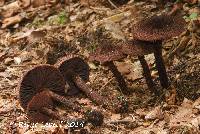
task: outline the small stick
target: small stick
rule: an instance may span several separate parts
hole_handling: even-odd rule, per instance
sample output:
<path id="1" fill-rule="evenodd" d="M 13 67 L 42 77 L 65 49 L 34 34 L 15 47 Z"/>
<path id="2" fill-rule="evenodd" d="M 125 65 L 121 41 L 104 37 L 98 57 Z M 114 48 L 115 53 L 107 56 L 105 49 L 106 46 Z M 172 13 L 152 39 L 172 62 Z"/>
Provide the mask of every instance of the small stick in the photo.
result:
<path id="1" fill-rule="evenodd" d="M 117 6 L 110 0 L 107 1 L 113 6 L 113 7 L 117 9 Z"/>

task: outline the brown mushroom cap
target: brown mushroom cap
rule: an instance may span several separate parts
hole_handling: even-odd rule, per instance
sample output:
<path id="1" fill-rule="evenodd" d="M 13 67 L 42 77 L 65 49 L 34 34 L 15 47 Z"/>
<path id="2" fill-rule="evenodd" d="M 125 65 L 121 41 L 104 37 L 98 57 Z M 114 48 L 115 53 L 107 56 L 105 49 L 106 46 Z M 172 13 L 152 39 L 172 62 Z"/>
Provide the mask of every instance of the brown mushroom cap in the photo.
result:
<path id="1" fill-rule="evenodd" d="M 134 39 L 148 41 L 164 40 L 178 35 L 184 31 L 185 21 L 182 17 L 178 16 L 162 15 L 158 16 L 154 16 L 143 20 L 139 22 L 135 25 L 133 27 L 133 35 Z"/>
<path id="2" fill-rule="evenodd" d="M 74 83 L 72 78 L 73 78 L 74 75 L 79 75 L 85 82 L 89 81 L 89 67 L 87 63 L 81 58 L 76 55 L 71 54 L 69 55 L 58 60 L 58 61 L 55 65 L 60 71 L 63 75 L 68 84 L 69 84 L 70 88 L 71 89 L 73 90 L 74 88 L 78 89 L 78 88 L 75 83 Z"/>
<path id="3" fill-rule="evenodd" d="M 130 41 L 124 44 L 123 45 L 121 50 L 124 54 L 134 56 L 141 56 L 149 54 L 154 52 L 153 44 L 154 46 L 154 44 L 150 42 L 143 41 L 137 40 L 133 40 L 135 41 Z"/>
<path id="4" fill-rule="evenodd" d="M 28 102 L 32 99 L 32 97 L 35 95 L 39 92 L 40 92 L 45 88 L 50 90 L 58 94 L 63 95 L 64 95 L 65 87 L 65 81 L 62 75 L 58 69 L 53 66 L 49 65 L 39 65 L 41 66 L 37 66 L 30 70 L 23 76 L 18 88 L 19 88 L 19 100 L 21 105 L 25 110 L 27 107 Z"/>
<path id="5" fill-rule="evenodd" d="M 106 44 L 107 45 L 102 45 L 97 48 L 95 52 L 90 53 L 89 58 L 90 61 L 97 61 L 101 63 L 106 63 L 106 62 L 118 60 L 123 58 L 126 56 L 119 50 L 121 50 L 121 46 L 118 45 L 118 46 Z"/>
<path id="6" fill-rule="evenodd" d="M 40 110 L 45 107 L 46 108 L 52 109 L 53 107 L 53 102 L 50 96 L 47 91 L 43 91 L 39 93 L 38 93 L 33 97 L 32 98 L 29 102 L 27 106 L 27 112 L 28 118 L 29 118 L 31 122 L 46 122 L 50 120 L 51 118 L 51 117 L 41 112 Z"/>

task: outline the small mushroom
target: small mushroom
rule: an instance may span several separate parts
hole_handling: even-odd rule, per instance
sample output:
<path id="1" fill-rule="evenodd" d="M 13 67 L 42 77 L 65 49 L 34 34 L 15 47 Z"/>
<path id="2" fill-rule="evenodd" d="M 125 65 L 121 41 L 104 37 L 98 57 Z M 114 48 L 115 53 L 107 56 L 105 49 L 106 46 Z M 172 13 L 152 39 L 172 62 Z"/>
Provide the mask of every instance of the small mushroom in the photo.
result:
<path id="1" fill-rule="evenodd" d="M 68 107 L 74 110 L 85 114 L 81 107 L 77 104 L 76 104 L 74 100 L 67 98 L 61 95 L 65 94 L 64 90 L 65 86 L 65 81 L 62 75 L 58 69 L 53 66 L 49 65 L 39 65 L 41 66 L 37 66 L 30 70 L 23 76 L 21 81 L 18 86 L 19 90 L 19 100 L 21 105 L 25 110 L 31 122 L 46 122 L 52 119 L 66 120 L 66 118 L 60 115 L 54 110 L 56 102 L 56 101 L 62 103 Z M 99 120 L 98 118 L 95 120 Z"/>
<path id="2" fill-rule="evenodd" d="M 47 114 L 42 113 L 48 109 L 53 109 L 53 102 L 49 94 L 48 93 L 48 92 L 43 91 L 38 93 L 35 96 L 34 95 L 28 104 L 27 107 L 27 112 L 28 118 L 29 118 L 31 122 L 46 122 L 50 120 L 52 118 Z M 55 118 L 58 116 L 54 116 Z M 45 102 L 44 100 L 45 97 Z M 47 108 L 45 109 L 42 108 Z"/>
<path id="3" fill-rule="evenodd" d="M 43 123 L 47 122 L 51 119 L 57 119 L 65 122 L 68 124 L 73 124 L 72 126 L 73 128 L 75 123 L 77 125 L 74 127 L 84 127 L 87 123 L 91 123 L 94 127 L 99 126 L 101 126 L 103 123 L 104 116 L 103 115 L 101 112 L 94 110 L 93 110 L 89 112 L 84 112 L 85 118 L 77 119 L 73 119 L 66 117 L 61 116 L 58 112 L 54 111 L 54 105 L 52 97 L 52 94 L 46 90 L 36 94 L 31 100 L 28 104 L 27 109 L 27 115 L 31 122 L 38 123 L 36 122 Z M 45 102 L 44 100 L 45 97 Z"/>
<path id="4" fill-rule="evenodd" d="M 125 81 L 123 77 L 113 62 L 114 61 L 124 58 L 126 56 L 119 50 L 121 50 L 121 46 L 117 46 L 106 44 L 107 45 L 102 45 L 97 48 L 95 52 L 90 53 L 89 58 L 90 61 L 97 61 L 104 65 L 109 67 L 109 68 L 112 72 L 114 76 L 117 80 L 122 93 L 127 94 L 129 94 L 127 86 Z"/>
<path id="5" fill-rule="evenodd" d="M 60 71 L 63 75 L 65 79 L 67 84 L 69 84 L 69 89 L 68 93 L 69 95 L 73 95 L 77 94 L 80 90 L 82 91 L 89 97 L 98 104 L 102 104 L 104 99 L 96 92 L 91 89 L 86 84 L 86 83 L 89 79 L 89 67 L 87 63 L 81 58 L 76 55 L 71 54 L 65 57 L 64 57 L 58 61 L 55 65 Z"/>
<path id="6" fill-rule="evenodd" d="M 55 64 L 56 68 L 57 66 L 65 78 L 67 85 L 69 81 L 70 82 L 74 84 L 68 84 L 73 86 L 73 88 L 70 87 L 70 90 L 80 90 L 83 92 L 90 98 L 95 102 L 100 105 L 115 112 L 121 111 L 118 109 L 127 109 L 127 104 L 126 106 L 124 99 L 123 101 L 119 100 L 115 100 L 115 102 L 104 97 L 99 94 L 91 89 L 86 83 L 85 83 L 87 79 L 88 82 L 89 76 L 89 70 L 86 66 L 88 66 L 86 62 L 81 58 L 76 55 L 69 55 L 67 56 L 62 58 Z M 73 92 L 75 91 L 71 91 L 69 92 Z M 85 68 L 84 67 L 85 65 Z M 85 78 L 85 81 L 84 80 Z M 63 100 L 62 101 L 63 103 Z"/>
<path id="7" fill-rule="evenodd" d="M 56 62 L 55 67 L 57 67 L 63 75 L 65 79 L 65 80 L 69 86 L 69 91 L 68 89 L 67 95 L 75 95 L 79 93 L 80 91 L 79 87 L 77 87 L 77 86 L 73 79 L 73 76 L 76 75 L 80 76 L 81 78 L 84 82 L 88 82 L 89 80 L 89 67 L 87 63 L 82 59 L 75 55 L 71 54 L 68 55 L 64 57 L 59 59 L 57 63 Z"/>
<path id="8" fill-rule="evenodd" d="M 154 82 L 153 81 L 151 76 L 151 72 L 147 63 L 144 56 L 145 55 L 155 52 L 154 51 L 152 43 L 147 42 L 143 41 L 135 40 L 134 41 L 130 41 L 126 43 L 124 44 L 126 45 L 122 45 L 122 49 L 121 50 L 124 54 L 132 56 L 137 56 L 140 62 L 143 69 L 143 76 L 145 77 L 148 88 L 154 93 L 157 94 L 157 93 Z M 147 48 L 148 46 L 148 50 Z"/>
<path id="9" fill-rule="evenodd" d="M 60 95 L 64 95 L 65 93 L 64 88 L 65 90 L 65 82 L 63 77 L 58 69 L 53 66 L 49 65 L 39 65 L 41 66 L 37 66 L 30 70 L 23 76 L 21 81 L 18 86 L 19 90 L 19 101 L 23 109 L 30 115 L 30 119 L 34 121 L 34 120 L 41 121 L 41 120 L 45 121 L 49 119 L 49 117 L 45 116 L 37 112 L 37 109 L 42 109 L 40 108 L 45 107 L 48 109 L 52 109 L 53 107 L 53 100 L 59 101 L 63 103 L 67 106 L 73 109 L 78 110 L 81 108 L 76 105 L 72 101 L 67 99 Z M 45 102 L 44 100 L 45 97 Z"/>
<path id="10" fill-rule="evenodd" d="M 185 22 L 183 18 L 179 16 L 163 15 L 159 15 L 161 16 L 154 16 L 146 19 L 139 22 L 135 25 L 133 27 L 133 36 L 134 40 L 146 41 L 146 49 L 149 49 L 149 47 L 153 47 L 154 51 L 155 61 L 156 65 L 159 75 L 161 86 L 164 88 L 168 88 L 169 86 L 168 78 L 167 75 L 166 70 L 162 56 L 162 41 L 167 39 L 171 38 L 180 34 L 184 31 L 184 28 Z M 148 43 L 151 44 L 153 45 L 151 46 L 149 46 Z"/>
<path id="11" fill-rule="evenodd" d="M 20 82 L 18 87 L 19 91 L 19 100 L 22 107 L 23 108 L 26 110 L 28 104 L 33 97 L 33 96 L 42 91 L 45 89 L 45 90 L 49 90 L 54 92 L 55 93 L 60 95 L 64 95 L 65 93 L 65 82 L 63 77 L 59 70 L 53 66 L 49 65 L 39 65 L 41 66 L 37 66 L 27 72 L 22 78 L 21 82 Z"/>

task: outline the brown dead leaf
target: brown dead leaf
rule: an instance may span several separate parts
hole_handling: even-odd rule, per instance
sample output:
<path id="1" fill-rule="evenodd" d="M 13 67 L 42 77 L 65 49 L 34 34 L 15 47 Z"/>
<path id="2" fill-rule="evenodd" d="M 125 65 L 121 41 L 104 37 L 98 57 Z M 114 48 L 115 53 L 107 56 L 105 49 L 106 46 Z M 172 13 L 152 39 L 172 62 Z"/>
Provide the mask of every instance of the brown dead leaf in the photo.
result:
<path id="1" fill-rule="evenodd" d="M 5 0 L 0 0 L 0 6 L 3 6 L 5 2 Z"/>
<path id="2" fill-rule="evenodd" d="M 87 105 L 90 105 L 92 102 L 88 99 L 86 99 L 82 98 L 77 101 L 81 104 Z"/>
<path id="3" fill-rule="evenodd" d="M 49 4 L 52 5 L 56 4 L 58 1 L 59 0 L 31 0 L 31 6 L 34 8 L 42 6 L 49 5 Z"/>
<path id="4" fill-rule="evenodd" d="M 165 93 L 165 98 L 168 105 L 175 105 L 176 101 L 176 89 L 173 85 L 168 88 L 169 90 L 168 89 L 166 95 Z"/>
<path id="5" fill-rule="evenodd" d="M 45 31 L 41 30 L 34 30 L 36 31 L 32 31 L 28 37 L 27 40 L 28 38 L 29 43 L 32 43 L 40 40 L 45 37 L 46 33 Z"/>
<path id="6" fill-rule="evenodd" d="M 148 120 L 161 119 L 164 117 L 161 107 L 162 106 L 158 106 L 156 107 L 145 116 L 145 119 Z"/>
<path id="7" fill-rule="evenodd" d="M 25 8 L 29 6 L 30 6 L 31 2 L 31 0 L 18 0 L 19 2 L 20 7 Z"/>
<path id="8" fill-rule="evenodd" d="M 31 0 L 31 6 L 34 8 L 42 6 L 46 4 L 46 0 Z"/>
<path id="9" fill-rule="evenodd" d="M 5 5 L 2 7 L 2 11 L 1 11 L 0 15 L 5 18 L 10 17 L 14 14 L 18 12 L 20 8 L 18 1 L 14 1 L 16 2 L 13 2 L 7 5 Z"/>
<path id="10" fill-rule="evenodd" d="M 111 116 L 111 120 L 120 120 L 121 119 L 121 115 L 119 114 L 112 114 Z"/>
<path id="11" fill-rule="evenodd" d="M 24 18 L 20 15 L 17 15 L 9 18 L 7 18 L 2 21 L 3 25 L 2 23 L 2 28 L 5 28 L 11 25 L 16 24 L 22 21 L 23 19 Z"/>
<path id="12" fill-rule="evenodd" d="M 177 111 L 176 114 L 171 116 L 169 125 L 171 129 L 172 128 L 180 126 L 191 126 L 191 124 L 195 125 L 193 127 L 198 130 L 199 129 L 198 127 L 199 123 L 200 115 L 195 115 L 193 108 L 193 102 L 187 99 L 184 99 L 184 100 L 182 104 L 178 109 L 178 113 Z"/>
<path id="13" fill-rule="evenodd" d="M 109 21 L 107 21 L 106 23 L 105 21 L 104 27 L 105 25 L 105 29 L 109 31 L 111 34 L 113 38 L 121 40 L 125 40 L 125 38 L 124 33 L 123 33 L 119 24 Z"/>
<path id="14" fill-rule="evenodd" d="M 81 5 L 88 6 L 89 6 L 89 0 L 80 0 Z"/>
<path id="15" fill-rule="evenodd" d="M 132 68 L 130 65 L 130 64 L 123 62 L 116 62 L 117 69 L 124 75 L 131 73 L 130 69 Z"/>
<path id="16" fill-rule="evenodd" d="M 193 104 L 193 108 L 195 108 L 199 110 L 200 112 L 200 96 Z"/>

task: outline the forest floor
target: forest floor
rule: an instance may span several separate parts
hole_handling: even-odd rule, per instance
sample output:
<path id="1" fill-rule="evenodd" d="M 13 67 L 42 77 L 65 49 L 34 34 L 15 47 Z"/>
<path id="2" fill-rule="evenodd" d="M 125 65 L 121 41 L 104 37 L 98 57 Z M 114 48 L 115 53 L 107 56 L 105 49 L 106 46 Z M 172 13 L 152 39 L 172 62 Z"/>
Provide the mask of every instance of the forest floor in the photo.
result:
<path id="1" fill-rule="evenodd" d="M 0 0 L 0 82 L 0 134 L 34 134 L 32 133 L 43 134 L 88 133 L 95 134 L 155 134 L 200 134 L 200 2 L 195 0 L 181 3 L 184 5 L 178 11 L 185 19 L 187 23 L 185 32 L 179 36 L 163 42 L 163 54 L 171 86 L 167 89 L 161 89 L 154 61 L 154 56 L 150 54 L 145 57 L 152 72 L 152 76 L 159 90 L 164 90 L 164 93 L 157 97 L 148 90 L 145 80 L 142 75 L 142 71 L 138 58 L 129 56 L 120 61 L 116 61 L 115 64 L 124 77 L 130 91 L 130 95 L 125 95 L 121 93 L 116 80 L 107 67 L 94 63 L 88 61 L 88 55 L 92 51 L 99 45 L 106 42 L 112 44 L 124 42 L 132 39 L 131 27 L 140 20 L 153 15 L 157 15 L 170 12 L 175 4 L 171 2 L 162 7 L 154 0 L 142 1 L 132 1 L 123 5 L 112 4 L 107 1 L 98 2 L 94 0 L 84 1 L 73 0 L 72 2 L 66 3 L 44 0 L 43 1 L 37 0 L 23 0 L 19 1 L 11 0 Z M 90 109 L 98 109 L 104 114 L 104 122 L 102 126 L 98 127 L 94 127 L 90 124 L 80 129 L 72 130 L 56 121 L 52 121 L 58 126 L 44 126 L 44 124 L 39 124 L 37 126 L 31 126 L 28 120 L 26 113 L 18 101 L 19 98 L 18 85 L 23 74 L 32 67 L 42 64 L 55 64 L 58 58 L 65 56 L 68 53 L 78 54 L 88 62 L 90 69 L 90 80 L 87 84 L 94 90 L 105 97 L 111 96 L 115 98 L 125 98 L 128 105 L 128 110 L 123 113 L 114 113 L 95 104 L 83 94 L 73 97 L 84 107 Z M 63 116 L 76 117 L 83 117 L 81 114 L 63 107 L 56 110 Z"/>

